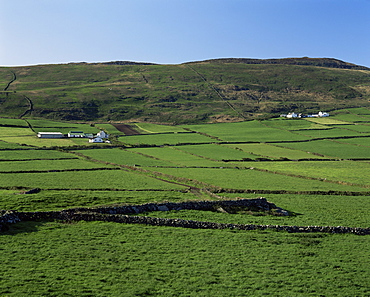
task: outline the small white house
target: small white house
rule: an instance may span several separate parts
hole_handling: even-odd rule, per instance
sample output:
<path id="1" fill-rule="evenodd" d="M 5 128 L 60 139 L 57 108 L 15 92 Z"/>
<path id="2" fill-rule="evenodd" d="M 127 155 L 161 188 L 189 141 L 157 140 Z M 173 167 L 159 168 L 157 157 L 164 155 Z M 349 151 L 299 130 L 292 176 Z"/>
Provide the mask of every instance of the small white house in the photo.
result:
<path id="1" fill-rule="evenodd" d="M 104 131 L 99 131 L 101 132 L 97 133 L 97 137 L 104 138 L 102 139 L 106 138 L 109 138 L 109 134 L 108 134 Z"/>
<path id="2" fill-rule="evenodd" d="M 102 143 L 105 141 L 100 137 L 96 137 L 88 140 L 90 141 L 88 142 L 93 143 Z"/>
<path id="3" fill-rule="evenodd" d="M 37 136 L 40 138 L 63 138 L 63 133 L 59 132 L 38 132 Z"/>
<path id="4" fill-rule="evenodd" d="M 329 115 L 329 113 L 325 112 L 321 112 L 321 110 L 318 114 L 319 117 L 328 117 Z"/>
<path id="5" fill-rule="evenodd" d="M 301 116 L 301 114 L 299 114 L 292 112 L 293 113 L 288 113 L 286 116 L 286 118 L 300 118 Z"/>

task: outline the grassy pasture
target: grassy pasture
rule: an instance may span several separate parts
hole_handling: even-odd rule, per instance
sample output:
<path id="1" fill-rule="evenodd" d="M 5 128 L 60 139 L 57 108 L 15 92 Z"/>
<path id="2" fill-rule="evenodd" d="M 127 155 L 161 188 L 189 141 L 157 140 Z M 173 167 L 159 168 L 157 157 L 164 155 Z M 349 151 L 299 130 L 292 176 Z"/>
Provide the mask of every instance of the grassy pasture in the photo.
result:
<path id="1" fill-rule="evenodd" d="M 337 191 L 368 191 L 368 188 L 329 183 L 328 182 L 288 176 L 248 169 L 235 169 L 227 168 L 223 169 L 215 168 L 160 168 L 150 169 L 148 170 L 152 170 L 175 176 L 188 178 L 204 182 L 218 187 L 245 190 L 245 189 L 256 190 L 263 190 L 261 189 L 272 190 L 301 191 L 328 191 L 332 190 Z M 244 163 L 240 165 L 245 165 Z"/>
<path id="2" fill-rule="evenodd" d="M 346 126 L 341 125 L 339 126 L 333 125 L 333 127 L 337 127 L 339 128 L 351 130 L 361 133 L 365 133 L 370 134 L 370 124 L 368 125 L 363 125 L 358 124 L 354 125 L 344 125 Z"/>
<path id="3" fill-rule="evenodd" d="M 366 146 L 370 147 L 370 137 L 365 137 L 361 138 L 354 138 L 344 139 L 338 140 L 338 142 L 351 144 L 353 145 Z"/>
<path id="4" fill-rule="evenodd" d="M 282 158 L 286 158 L 294 160 L 296 159 L 319 158 L 323 158 L 323 157 L 311 154 L 303 151 L 293 149 L 289 149 L 278 146 L 271 144 L 266 144 L 261 143 L 257 144 L 230 144 L 226 146 L 240 149 L 251 154 L 261 157 L 265 157 L 277 159 Z"/>
<path id="5" fill-rule="evenodd" d="M 205 143 L 216 142 L 216 140 L 210 138 L 199 134 L 193 133 L 171 133 L 167 134 L 157 134 L 139 135 L 127 136 L 119 137 L 119 141 L 125 144 L 132 145 L 142 144 L 157 145 L 171 144 L 186 143 Z"/>
<path id="6" fill-rule="evenodd" d="M 287 292 L 293 296 L 316 296 L 320 295 L 335 296 L 369 296 L 370 290 L 368 282 L 370 251 L 362 247 L 370 245 L 368 236 L 308 234 L 294 234 L 271 232 L 247 232 L 228 230 L 201 230 L 95 222 L 67 224 L 52 222 L 33 222 L 13 225 L 10 230 L 2 234 L 2 247 L 0 273 L 2 277 L 0 284 L 0 291 L 9 296 L 24 295 L 39 296 L 43 295 L 54 296 L 68 295 L 79 296 L 239 296 L 287 296 Z"/>
<path id="7" fill-rule="evenodd" d="M 171 184 L 152 178 L 121 170 L 98 170 L 96 171 L 85 171 L 63 172 L 31 173 L 14 173 L 0 174 L 0 187 L 25 187 L 47 189 L 98 189 L 167 189 L 183 189 L 184 187 L 173 184 Z"/>
<path id="8" fill-rule="evenodd" d="M 341 139 L 336 141 L 326 140 L 319 140 L 307 142 L 295 143 L 283 143 L 279 145 L 289 148 L 315 153 L 321 154 L 327 157 L 348 159 L 355 158 L 369 158 L 369 151 L 366 147 L 356 146 L 348 144 L 341 142 L 347 141 L 347 139 Z"/>
<path id="9" fill-rule="evenodd" d="M 348 136 L 346 137 L 353 136 L 358 136 L 363 135 L 363 134 L 357 131 L 347 129 L 347 125 L 342 125 L 342 127 L 340 128 L 333 127 L 332 129 L 325 129 L 321 130 L 321 129 L 310 130 L 306 130 L 296 131 L 296 133 L 298 133 L 307 137 L 312 138 L 328 138 L 339 137 Z"/>
<path id="10" fill-rule="evenodd" d="M 177 126 L 161 125 L 149 123 L 136 123 L 135 125 L 142 131 L 143 131 L 147 133 L 172 133 L 181 132 L 185 132 L 187 131 L 182 128 Z"/>
<path id="11" fill-rule="evenodd" d="M 95 126 L 97 129 L 105 131 L 110 135 L 121 135 L 122 133 L 113 126 L 114 125 L 101 123 L 96 123 Z"/>
<path id="12" fill-rule="evenodd" d="M 224 159 L 227 160 L 235 160 L 235 159 L 239 160 L 244 158 L 255 159 L 257 156 L 249 153 L 240 151 L 229 147 L 225 145 L 209 144 L 202 144 L 204 145 L 182 146 L 177 146 L 176 148 L 182 151 L 193 154 L 201 156 L 207 158 L 215 159 L 220 161 Z"/>
<path id="13" fill-rule="evenodd" d="M 70 146 L 76 144 L 73 140 L 68 138 L 54 139 L 49 139 L 45 138 L 45 139 L 38 138 L 35 134 L 31 136 L 0 136 L 0 140 L 7 141 L 5 142 L 12 143 L 22 145 L 26 145 L 30 146 L 39 147 L 62 146 Z"/>
<path id="14" fill-rule="evenodd" d="M 98 149 L 84 150 L 80 150 L 77 152 L 94 159 L 101 160 L 121 165 L 127 165 L 132 166 L 136 165 L 145 166 L 170 166 L 174 164 L 164 160 L 160 160 L 152 158 L 136 153 L 135 153 L 133 149 L 125 150 L 117 148 L 111 149 Z M 141 151 L 142 150 L 136 150 Z"/>
<path id="15" fill-rule="evenodd" d="M 356 115 L 357 114 L 348 113 L 346 114 L 341 114 L 335 115 L 335 118 L 342 121 L 353 122 L 370 122 L 370 115 L 366 114 Z"/>
<path id="16" fill-rule="evenodd" d="M 327 161 L 315 163 L 316 162 L 302 161 L 298 162 L 270 162 L 250 163 L 246 162 L 246 166 L 254 166 L 257 168 L 266 169 L 270 171 L 273 171 L 305 176 L 330 180 L 346 182 L 363 185 L 369 187 L 370 187 L 370 182 L 368 177 L 370 176 L 370 162 L 350 161 L 344 161 L 340 162 L 336 161 Z"/>
<path id="17" fill-rule="evenodd" d="M 351 121 L 347 121 L 341 120 L 339 116 L 338 115 L 333 118 L 332 116 L 328 117 L 312 118 L 305 118 L 304 120 L 315 123 L 323 125 L 340 125 L 351 124 Z"/>
<path id="18" fill-rule="evenodd" d="M 269 141 L 296 140 L 304 140 L 310 138 L 303 135 L 300 135 L 284 130 L 267 127 L 262 123 L 258 121 L 249 121 L 247 122 L 229 123 L 211 124 L 184 126 L 182 126 L 190 129 L 194 131 L 205 133 L 219 138 L 224 141 L 235 142 L 233 141 L 242 142 L 265 142 Z"/>
<path id="19" fill-rule="evenodd" d="M 22 119 L 18 119 L 4 118 L 0 118 L 0 126 L 10 126 L 23 127 L 28 128 L 27 122 Z"/>
<path id="20" fill-rule="evenodd" d="M 15 162 L 14 160 L 5 162 L 0 162 L 0 172 L 23 171 L 42 171 L 55 170 L 78 169 L 88 169 L 93 168 L 112 167 L 108 165 L 99 164 L 79 159 L 65 160 L 67 159 L 61 159 L 59 160 L 39 160 L 23 161 Z"/>
<path id="21" fill-rule="evenodd" d="M 290 216 L 276 216 L 266 215 L 256 212 L 255 213 L 249 212 L 229 214 L 220 212 L 188 210 L 184 210 L 164 212 L 150 212 L 144 214 L 152 217 L 175 218 L 190 220 L 239 224 L 251 224 L 282 225 L 311 226 L 346 226 L 367 228 L 369 225 L 368 214 L 370 210 L 369 197 L 363 196 L 316 195 L 269 194 L 262 195 L 273 203 L 295 214 Z M 229 193 L 222 193 L 222 196 L 229 199 L 242 198 L 255 198 L 260 197 L 256 194 L 239 193 L 235 194 Z"/>
<path id="22" fill-rule="evenodd" d="M 88 190 L 60 190 L 56 191 L 50 190 L 43 190 L 38 193 L 30 195 L 20 195 L 21 190 L 1 190 L 0 201 L 0 209 L 9 209 L 21 211 L 48 211 L 59 210 L 78 207 L 89 207 L 106 205 L 125 204 L 140 204 L 152 202 L 166 202 L 164 201 L 180 202 L 188 200 L 194 200 L 195 196 L 191 193 L 186 193 L 176 190 L 172 190 L 154 191 L 150 190 L 138 191 L 96 191 Z"/>
<path id="23" fill-rule="evenodd" d="M 299 130 L 322 129 L 329 129 L 331 128 L 325 125 L 319 124 L 318 124 L 314 122 L 307 121 L 300 119 L 292 119 L 280 118 L 278 119 L 274 119 L 267 121 L 262 122 L 266 125 L 266 126 L 274 128 L 278 128 L 291 131 Z"/>
<path id="24" fill-rule="evenodd" d="M 370 263 L 369 236 L 322 234 L 294 234 L 266 231 L 201 230 L 96 222 L 45 222 L 24 222 L 11 225 L 9 231 L 0 233 L 0 295 L 11 296 L 230 296 L 368 296 L 370 292 L 368 281 Z M 238 159 L 254 157 L 248 153 L 276 158 L 321 158 L 311 152 L 338 158 L 369 158 L 367 137 L 303 142 L 278 142 L 308 138 L 295 133 L 310 133 L 317 127 L 331 128 L 325 132 L 334 136 L 345 133 L 346 124 L 333 128 L 334 124 L 320 124 L 303 120 L 294 121 L 279 119 L 270 121 L 186 126 L 190 129 L 225 139 L 266 142 L 276 139 L 276 144 L 254 143 L 221 145 L 207 144 L 122 149 L 116 148 L 88 149 L 75 151 L 91 158 L 122 165 L 139 165 L 148 170 L 191 179 L 182 183 L 194 184 L 198 181 L 219 187 L 238 189 L 304 191 L 369 191 L 369 162 L 351 161 L 217 162 L 209 159 Z M 0 208 L 27 211 L 58 210 L 79 207 L 171 201 L 177 202 L 198 199 L 216 199 L 205 194 L 187 191 L 188 187 L 162 181 L 141 173 L 117 169 L 111 170 L 32 173 L 0 173 Z M 296 215 L 292 216 L 273 216 L 247 213 L 237 214 L 186 210 L 142 214 L 163 217 L 229 223 L 246 223 L 280 225 L 337 225 L 355 227 L 369 227 L 368 215 L 370 206 L 367 196 L 310 195 L 298 194 L 263 194 L 270 201 Z M 107 167 L 111 166 L 81 159 L 65 160 L 76 155 L 55 150 L 36 150 L 24 146 L 25 150 L 0 150 L 0 171 L 23 170 L 47 170 Z M 152 144 L 187 142 L 192 143 L 213 142 L 217 140 L 195 133 L 174 133 L 123 137 L 119 139 L 153 139 Z M 360 187 L 283 175 L 289 174 L 365 185 Z M 226 198 L 257 198 L 260 194 L 220 193 Z M 15 187 L 42 188 L 38 194 L 19 194 L 22 190 Z M 146 125 L 154 133 L 163 133 L 160 125 Z M 241 168 L 254 167 L 283 173 L 277 174 Z M 85 144 L 86 140 L 77 139 L 65 145 Z M 34 136 L 8 136 L 9 139 L 22 138 L 38 139 Z M 95 125 L 110 133 L 109 124 Z M 0 141 L 6 147 L 23 147 Z M 51 127 L 51 123 L 39 122 L 38 126 Z M 179 168 L 163 168 L 154 166 L 170 166 Z M 148 75 L 146 79 L 159 79 Z M 192 165 L 199 168 L 184 168 Z M 42 142 L 46 146 L 55 144 Z"/>
<path id="25" fill-rule="evenodd" d="M 4 139 L 6 137 L 10 137 L 29 136 L 36 136 L 34 132 L 27 127 L 28 128 L 12 127 L 0 127 L 0 134 L 2 139 Z"/>
<path id="26" fill-rule="evenodd" d="M 201 157 L 189 154 L 178 149 L 173 147 L 164 147 L 162 148 L 139 148 L 129 149 L 131 150 L 160 159 L 172 164 L 172 166 L 199 166 L 214 167 L 218 167 L 223 166 L 223 163 L 206 159 Z"/>
<path id="27" fill-rule="evenodd" d="M 27 146 L 16 144 L 18 143 L 7 142 L 3 140 L 0 140 L 0 149 L 21 149 L 19 148 L 26 150 L 24 149 L 28 149 L 27 148 Z M 28 147 L 28 148 L 32 148 L 30 147 Z"/>
<path id="28" fill-rule="evenodd" d="M 27 150 L 18 150 L 4 151 L 0 151 L 0 160 L 10 160 L 31 159 L 59 159 L 75 157 L 71 154 L 54 150 L 38 150 L 31 149 Z"/>

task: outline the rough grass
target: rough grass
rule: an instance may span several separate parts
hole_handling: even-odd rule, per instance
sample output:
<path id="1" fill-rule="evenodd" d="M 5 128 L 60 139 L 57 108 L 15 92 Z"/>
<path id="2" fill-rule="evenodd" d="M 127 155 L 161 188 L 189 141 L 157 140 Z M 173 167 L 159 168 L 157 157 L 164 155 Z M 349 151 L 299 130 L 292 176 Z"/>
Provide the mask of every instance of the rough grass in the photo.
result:
<path id="1" fill-rule="evenodd" d="M 367 188 L 330 183 L 328 182 L 288 176 L 271 173 L 248 169 L 240 169 L 226 168 L 222 169 L 218 168 L 148 168 L 148 169 L 175 176 L 201 181 L 218 187 L 245 190 L 245 189 L 258 190 L 275 190 L 298 191 L 367 191 Z M 255 166 L 258 167 L 257 163 Z"/>
<path id="2" fill-rule="evenodd" d="M 320 295 L 335 296 L 365 296 L 370 294 L 370 288 L 368 282 L 370 251 L 364 247 L 370 244 L 368 236 L 307 234 L 291 234 L 287 233 L 221 230 L 201 230 L 106 223 L 97 222 L 66 224 L 51 222 L 34 222 L 12 225 L 9 231 L 1 235 L 0 291 L 5 295 L 58 296 L 66 295 L 81 296 L 216 296 L 261 296 L 265 295 L 278 296 L 316 296 Z"/>

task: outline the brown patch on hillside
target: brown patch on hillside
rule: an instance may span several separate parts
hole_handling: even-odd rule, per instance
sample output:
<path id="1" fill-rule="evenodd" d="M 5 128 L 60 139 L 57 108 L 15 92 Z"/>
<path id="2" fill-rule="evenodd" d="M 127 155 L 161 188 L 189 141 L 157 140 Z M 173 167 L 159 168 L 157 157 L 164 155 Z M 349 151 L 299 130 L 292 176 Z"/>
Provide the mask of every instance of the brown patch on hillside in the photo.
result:
<path id="1" fill-rule="evenodd" d="M 126 135 L 139 135 L 140 133 L 134 129 L 129 125 L 123 124 L 112 124 L 116 129 L 122 132 Z"/>

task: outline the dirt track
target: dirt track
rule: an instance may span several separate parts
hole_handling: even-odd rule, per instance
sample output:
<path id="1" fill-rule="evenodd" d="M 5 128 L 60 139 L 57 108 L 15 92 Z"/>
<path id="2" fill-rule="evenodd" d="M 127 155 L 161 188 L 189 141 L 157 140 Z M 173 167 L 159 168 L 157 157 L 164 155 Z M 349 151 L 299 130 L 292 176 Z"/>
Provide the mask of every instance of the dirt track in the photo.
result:
<path id="1" fill-rule="evenodd" d="M 122 132 L 126 135 L 139 135 L 140 133 L 132 128 L 131 126 L 124 124 L 112 124 L 116 129 Z"/>

